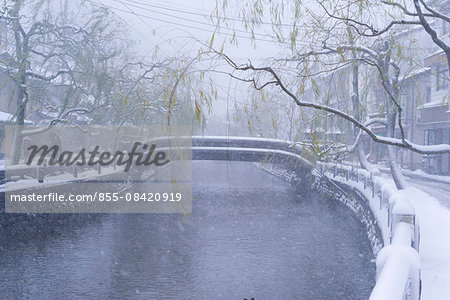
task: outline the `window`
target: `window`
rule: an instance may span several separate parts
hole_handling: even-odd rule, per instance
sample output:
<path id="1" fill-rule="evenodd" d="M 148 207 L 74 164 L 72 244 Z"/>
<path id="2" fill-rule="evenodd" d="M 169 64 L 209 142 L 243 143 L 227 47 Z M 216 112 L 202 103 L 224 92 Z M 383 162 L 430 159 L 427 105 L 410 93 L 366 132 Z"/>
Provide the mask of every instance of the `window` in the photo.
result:
<path id="1" fill-rule="evenodd" d="M 383 98 L 384 100 L 383 96 L 384 98 L 383 90 L 379 89 L 376 89 L 375 94 L 375 100 L 376 104 L 384 103 L 383 102 Z"/>
<path id="2" fill-rule="evenodd" d="M 437 75 L 436 82 L 436 90 L 440 90 L 444 89 L 448 87 L 448 77 L 447 79 L 448 73 L 448 66 L 443 64 L 439 64 L 438 66 L 437 64 L 437 68 L 436 77 Z"/>
<path id="3" fill-rule="evenodd" d="M 3 31 L 0 27 L 0 48 L 1 50 L 5 50 L 6 49 L 6 45 L 5 41 L 6 41 L 5 35 L 5 31 L 4 33 Z"/>
<path id="4" fill-rule="evenodd" d="M 431 129 L 429 130 L 425 130 L 425 134 L 424 137 L 425 139 L 424 144 L 427 145 L 434 145 L 442 143 L 441 138 L 442 134 L 443 133 L 436 129 Z"/>
<path id="5" fill-rule="evenodd" d="M 406 93 L 401 93 L 400 96 L 400 105 L 402 109 L 402 121 L 403 121 L 407 120 L 408 110 L 408 98 Z"/>
<path id="6" fill-rule="evenodd" d="M 449 31 L 449 24 L 446 22 L 448 21 L 442 20 L 443 21 L 442 34 L 442 35 L 446 35 Z"/>
<path id="7" fill-rule="evenodd" d="M 426 103 L 430 103 L 431 101 L 431 87 L 427 86 L 426 91 Z"/>

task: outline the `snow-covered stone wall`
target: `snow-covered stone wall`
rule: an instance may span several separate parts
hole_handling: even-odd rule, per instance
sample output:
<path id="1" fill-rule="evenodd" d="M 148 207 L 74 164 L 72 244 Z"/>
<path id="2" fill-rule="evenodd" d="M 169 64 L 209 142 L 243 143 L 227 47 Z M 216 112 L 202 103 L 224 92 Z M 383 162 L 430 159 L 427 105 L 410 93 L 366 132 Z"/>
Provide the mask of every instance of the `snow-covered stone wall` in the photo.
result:
<path id="1" fill-rule="evenodd" d="M 341 186 L 345 186 L 349 189 L 357 191 L 363 195 L 374 215 L 381 230 L 384 242 L 384 246 L 377 256 L 377 282 L 370 299 L 374 300 L 395 299 L 410 299 L 419 300 L 421 293 L 421 266 L 420 257 L 418 253 L 420 245 L 420 229 L 416 212 L 409 200 L 415 197 L 409 189 L 399 191 L 393 184 L 392 180 L 372 174 L 354 167 L 350 166 L 318 162 L 313 173 L 320 177 L 324 177 L 335 184 Z"/>

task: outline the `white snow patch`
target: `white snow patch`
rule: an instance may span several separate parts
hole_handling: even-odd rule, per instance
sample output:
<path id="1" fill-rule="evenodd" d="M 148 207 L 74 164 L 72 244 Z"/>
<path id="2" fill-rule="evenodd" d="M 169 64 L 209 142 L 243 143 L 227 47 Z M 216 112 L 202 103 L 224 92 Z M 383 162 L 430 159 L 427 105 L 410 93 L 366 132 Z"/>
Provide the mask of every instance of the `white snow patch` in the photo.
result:
<path id="1" fill-rule="evenodd" d="M 414 187 L 410 187 L 401 191 L 397 191 L 391 178 L 382 178 L 375 175 L 373 179 L 377 189 L 388 196 L 389 202 L 394 203 L 395 199 L 399 199 L 398 207 L 394 207 L 398 212 L 408 214 L 412 213 L 411 206 L 416 214 L 416 221 L 420 226 L 420 243 L 419 254 L 421 261 L 422 292 L 421 297 L 422 300 L 450 299 L 450 210 L 441 205 L 437 199 L 432 197 L 428 194 Z M 378 196 L 373 197 L 370 188 L 364 189 L 363 183 L 350 180 L 346 181 L 343 177 L 337 176 L 334 180 L 344 183 L 357 189 L 369 200 L 369 203 L 377 219 L 385 241 L 385 245 L 389 245 L 389 228 L 387 224 L 387 211 L 382 204 L 380 209 L 380 200 Z M 400 275 L 394 270 L 392 274 L 396 277 Z"/>
<path id="2" fill-rule="evenodd" d="M 14 122 L 15 118 L 12 114 L 1 111 L 0 112 L 0 122 L 5 123 L 7 123 Z M 33 122 L 28 120 L 25 120 L 24 123 L 28 125 L 34 124 L 33 123 Z"/>
<path id="3" fill-rule="evenodd" d="M 417 188 L 412 187 L 403 191 L 414 208 L 418 219 L 420 220 L 421 238 L 419 253 L 422 261 L 422 275 L 423 285 L 422 300 L 445 299 L 450 298 L 450 210 L 442 206 L 439 201 Z"/>

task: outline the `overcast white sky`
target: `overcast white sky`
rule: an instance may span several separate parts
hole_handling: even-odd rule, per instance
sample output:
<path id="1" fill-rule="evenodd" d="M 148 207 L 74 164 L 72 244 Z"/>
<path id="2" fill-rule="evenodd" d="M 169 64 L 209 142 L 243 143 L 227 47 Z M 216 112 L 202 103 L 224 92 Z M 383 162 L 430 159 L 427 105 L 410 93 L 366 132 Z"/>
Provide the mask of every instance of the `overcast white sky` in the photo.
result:
<path id="1" fill-rule="evenodd" d="M 160 45 L 162 52 L 169 56 L 173 56 L 182 51 L 197 51 L 199 47 L 188 38 L 192 36 L 206 42 L 210 39 L 215 29 L 209 17 L 215 8 L 215 0 L 191 0 L 187 1 L 175 0 L 168 1 L 144 0 L 94 0 L 94 2 L 101 3 L 105 6 L 112 8 L 116 15 L 130 23 L 132 38 L 141 42 L 140 53 L 146 54 L 153 49 L 156 44 Z M 257 38 L 259 38 L 256 49 L 252 46 L 249 38 L 251 33 L 236 32 L 239 36 L 239 48 L 226 44 L 226 51 L 234 56 L 260 58 L 274 56 L 279 51 L 276 43 L 263 41 L 272 39 L 266 36 L 270 34 L 270 26 L 264 26 L 267 28 L 259 30 Z M 222 28 L 220 33 L 215 36 L 215 45 L 220 45 L 223 40 L 232 36 L 232 30 L 228 31 Z M 245 31 L 241 22 L 228 21 L 238 30 Z M 163 42 L 166 40 L 175 41 L 174 43 Z"/>
<path id="2" fill-rule="evenodd" d="M 179 56 L 183 54 L 197 54 L 200 45 L 191 38 L 194 37 L 208 44 L 215 29 L 210 17 L 215 7 L 215 0 L 191 0 L 187 1 L 177 0 L 170 1 L 166 0 L 94 0 L 94 1 L 112 9 L 114 13 L 130 25 L 131 39 L 139 41 L 137 52 L 147 56 L 153 53 L 156 44 L 159 48 L 158 52 L 161 59 L 168 57 Z M 272 42 L 270 25 L 263 25 L 257 32 L 257 39 L 256 44 L 251 42 L 251 33 L 246 33 L 242 22 L 234 21 L 229 21 L 230 25 L 234 26 L 238 39 L 238 48 L 226 41 L 224 50 L 231 58 L 244 60 L 251 59 L 256 64 L 263 64 L 265 58 L 277 56 L 280 51 L 280 44 Z M 227 102 L 232 106 L 235 101 L 242 102 L 251 96 L 247 89 L 248 84 L 238 83 L 223 75 L 216 77 L 216 83 L 219 88 L 219 100 L 214 103 L 213 110 L 213 117 L 225 121 L 227 114 Z M 221 27 L 220 33 L 215 34 L 214 42 L 215 48 L 219 49 L 225 39 L 229 40 L 234 32 Z M 238 19 L 239 16 L 228 15 L 228 17 Z"/>

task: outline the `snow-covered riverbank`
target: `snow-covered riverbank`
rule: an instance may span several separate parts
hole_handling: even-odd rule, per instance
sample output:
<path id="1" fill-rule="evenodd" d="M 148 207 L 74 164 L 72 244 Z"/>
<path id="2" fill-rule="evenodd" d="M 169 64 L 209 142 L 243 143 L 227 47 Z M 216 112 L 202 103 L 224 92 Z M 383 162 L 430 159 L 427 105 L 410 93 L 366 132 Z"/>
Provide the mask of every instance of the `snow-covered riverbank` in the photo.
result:
<path id="1" fill-rule="evenodd" d="M 422 294 L 421 300 L 448 299 L 450 295 L 450 210 L 439 203 L 437 199 L 417 188 L 413 187 L 408 187 L 407 189 L 400 192 L 404 197 L 414 208 L 417 220 L 420 225 L 420 244 L 419 253 L 421 260 Z M 333 178 L 328 174 L 331 179 L 343 183 L 356 189 L 360 192 L 372 203 L 378 202 L 378 197 L 376 193 L 374 197 L 369 189 L 364 189 L 364 182 L 358 182 L 339 176 Z M 377 181 L 382 191 L 387 190 L 395 191 L 396 187 L 392 179 L 378 176 L 374 176 L 374 181 Z M 384 222 L 378 222 L 385 235 L 388 231 Z"/>

